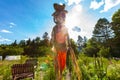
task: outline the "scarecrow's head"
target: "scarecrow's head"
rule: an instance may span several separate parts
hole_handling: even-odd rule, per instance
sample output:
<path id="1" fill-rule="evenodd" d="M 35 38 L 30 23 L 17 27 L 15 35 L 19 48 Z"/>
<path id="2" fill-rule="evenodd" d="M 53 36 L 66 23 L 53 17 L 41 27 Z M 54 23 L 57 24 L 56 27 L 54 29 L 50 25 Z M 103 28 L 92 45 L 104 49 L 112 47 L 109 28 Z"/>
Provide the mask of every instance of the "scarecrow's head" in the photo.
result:
<path id="1" fill-rule="evenodd" d="M 57 11 L 61 11 L 65 9 L 65 4 L 61 5 L 56 3 L 54 3 L 54 9 Z"/>

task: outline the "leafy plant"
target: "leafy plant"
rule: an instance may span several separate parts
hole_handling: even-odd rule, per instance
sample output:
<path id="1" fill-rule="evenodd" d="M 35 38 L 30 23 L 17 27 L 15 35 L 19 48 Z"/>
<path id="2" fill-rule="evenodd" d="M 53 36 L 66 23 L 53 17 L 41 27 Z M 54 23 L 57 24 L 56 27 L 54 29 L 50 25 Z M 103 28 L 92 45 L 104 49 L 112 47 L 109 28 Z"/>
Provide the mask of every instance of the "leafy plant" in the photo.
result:
<path id="1" fill-rule="evenodd" d="M 54 68 L 49 68 L 45 73 L 43 80 L 55 80 L 56 79 L 55 74 Z"/>
<path id="2" fill-rule="evenodd" d="M 109 57 L 110 56 L 109 52 L 110 54 L 110 48 L 108 48 L 102 47 L 98 53 L 99 56 L 105 57 Z"/>

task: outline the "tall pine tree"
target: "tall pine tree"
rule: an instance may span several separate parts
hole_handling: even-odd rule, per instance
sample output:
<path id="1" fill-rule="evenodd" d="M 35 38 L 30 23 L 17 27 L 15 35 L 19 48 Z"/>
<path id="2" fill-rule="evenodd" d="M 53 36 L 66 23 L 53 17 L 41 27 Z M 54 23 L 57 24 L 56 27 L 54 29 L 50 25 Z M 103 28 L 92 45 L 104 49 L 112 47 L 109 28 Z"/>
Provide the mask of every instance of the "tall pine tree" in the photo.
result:
<path id="1" fill-rule="evenodd" d="M 113 31 L 114 29 L 114 34 L 115 34 L 114 38 L 112 42 L 112 48 L 114 52 L 113 54 L 115 55 L 112 55 L 118 57 L 119 56 L 120 58 L 120 9 L 114 13 L 112 17 L 112 23 L 111 21 L 112 27 Z"/>
<path id="2" fill-rule="evenodd" d="M 106 43 L 108 39 L 112 38 L 113 36 L 113 32 L 111 28 L 111 26 L 109 22 L 106 18 L 100 18 L 97 22 L 94 28 L 93 34 L 93 38 L 95 38 L 98 42 L 102 43 Z"/>

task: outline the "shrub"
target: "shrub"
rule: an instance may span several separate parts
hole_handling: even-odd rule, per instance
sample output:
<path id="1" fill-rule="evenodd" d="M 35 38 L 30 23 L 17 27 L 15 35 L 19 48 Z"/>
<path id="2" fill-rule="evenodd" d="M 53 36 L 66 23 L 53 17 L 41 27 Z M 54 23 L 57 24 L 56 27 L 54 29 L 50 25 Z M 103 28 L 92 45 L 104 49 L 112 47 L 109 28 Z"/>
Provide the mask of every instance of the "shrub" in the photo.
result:
<path id="1" fill-rule="evenodd" d="M 109 79 L 110 80 L 120 80 L 120 64 L 115 64 L 117 65 L 114 64 L 112 64 L 108 66 L 107 71 L 107 76 Z"/>
<path id="2" fill-rule="evenodd" d="M 45 74 L 43 78 L 43 80 L 55 80 L 56 79 L 55 75 L 54 66 L 53 68 L 49 68 L 45 73 Z"/>
<path id="3" fill-rule="evenodd" d="M 110 53 L 109 55 L 110 51 L 110 48 L 108 48 L 102 47 L 98 53 L 96 53 L 100 56 L 107 57 L 109 57 Z"/>

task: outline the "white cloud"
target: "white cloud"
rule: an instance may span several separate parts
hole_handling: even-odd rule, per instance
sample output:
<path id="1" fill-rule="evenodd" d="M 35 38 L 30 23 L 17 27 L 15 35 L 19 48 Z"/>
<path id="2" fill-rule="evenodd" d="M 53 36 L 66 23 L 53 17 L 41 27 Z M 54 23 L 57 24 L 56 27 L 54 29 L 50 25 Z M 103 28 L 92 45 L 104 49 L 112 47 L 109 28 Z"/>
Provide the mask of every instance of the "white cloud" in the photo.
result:
<path id="1" fill-rule="evenodd" d="M 94 10 L 95 10 L 101 7 L 104 3 L 104 1 L 103 0 L 100 2 L 95 1 L 97 0 L 93 0 L 90 5 L 90 8 Z"/>
<path id="2" fill-rule="evenodd" d="M 114 7 L 120 4 L 120 0 L 105 0 L 105 2 L 104 9 L 100 11 L 100 13 L 105 12 Z"/>
<path id="3" fill-rule="evenodd" d="M 9 24 L 14 25 L 16 24 L 12 22 Z"/>
<path id="4" fill-rule="evenodd" d="M 106 12 L 110 9 L 120 4 L 120 0 L 102 0 L 99 2 L 98 2 L 95 0 L 93 0 L 90 5 L 90 8 L 94 10 L 95 10 L 99 8 L 104 5 L 104 9 L 100 11 L 100 13 L 105 12 Z"/>
<path id="5" fill-rule="evenodd" d="M 69 6 L 75 3 L 75 4 L 79 4 L 82 0 L 66 0 L 64 1 L 68 3 L 68 7 Z"/>
<path id="6" fill-rule="evenodd" d="M 68 27 L 69 31 L 69 33 L 70 37 L 74 39 L 76 41 L 78 39 L 78 35 L 81 35 L 82 37 L 85 36 L 88 38 L 90 38 L 92 35 L 93 28 L 97 20 L 94 19 L 94 17 L 92 17 L 92 15 L 88 13 L 87 14 L 87 10 L 86 12 L 80 4 L 76 4 L 78 5 L 74 5 L 70 11 L 69 9 L 66 19 L 66 27 Z M 81 30 L 81 32 L 77 32 L 72 30 L 75 26 L 80 26 Z"/>
<path id="7" fill-rule="evenodd" d="M 72 29 L 73 31 L 80 32 L 81 31 L 80 27 L 76 26 L 73 28 Z"/>
<path id="8" fill-rule="evenodd" d="M 12 22 L 10 23 L 8 24 L 10 24 L 10 28 L 11 28 L 15 26 L 16 26 L 16 24 Z"/>
<path id="9" fill-rule="evenodd" d="M 22 39 L 26 41 L 30 39 L 28 38 L 24 38 L 26 39 Z"/>
<path id="10" fill-rule="evenodd" d="M 4 29 L 0 31 L 0 32 L 7 33 L 12 33 L 12 32 Z"/>
<path id="11" fill-rule="evenodd" d="M 8 27 L 12 28 L 14 26 L 11 25 Z"/>
<path id="12" fill-rule="evenodd" d="M 4 38 L 1 36 L 0 37 L 0 42 L 4 42 L 7 41 L 8 42 L 12 40 L 5 38 Z"/>

